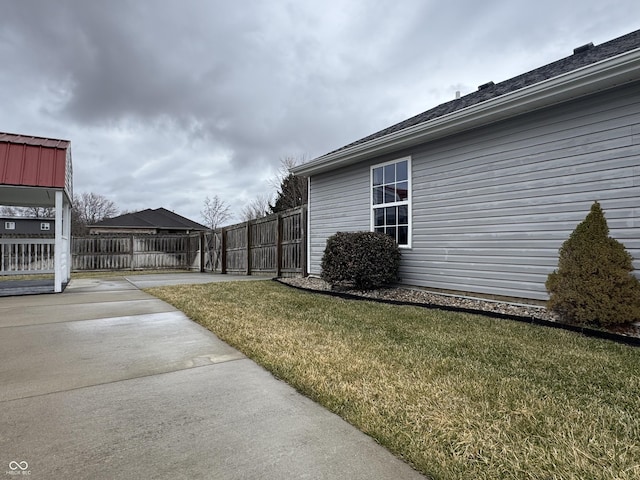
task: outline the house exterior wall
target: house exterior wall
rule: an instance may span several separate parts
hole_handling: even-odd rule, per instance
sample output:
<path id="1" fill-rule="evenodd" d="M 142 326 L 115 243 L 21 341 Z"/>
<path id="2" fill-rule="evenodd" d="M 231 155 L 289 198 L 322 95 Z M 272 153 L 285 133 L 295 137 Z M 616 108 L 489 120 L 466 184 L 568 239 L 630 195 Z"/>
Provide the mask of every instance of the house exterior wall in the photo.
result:
<path id="1" fill-rule="evenodd" d="M 185 235 L 197 233 L 203 230 L 189 229 L 175 229 L 153 228 L 138 228 L 116 227 L 89 227 L 89 235 L 102 235 L 125 234 L 173 235 Z"/>
<path id="2" fill-rule="evenodd" d="M 55 223 L 54 219 L 43 219 L 19 217 L 0 217 L 0 235 L 12 236 L 15 235 L 32 235 L 53 237 L 55 232 Z M 6 229 L 7 223 L 11 223 L 16 227 L 13 229 Z M 43 223 L 49 225 L 48 229 L 41 228 Z"/>
<path id="3" fill-rule="evenodd" d="M 321 261 L 327 238 L 339 231 L 356 231 L 369 230 L 370 226 L 369 208 L 370 210 L 369 169 L 367 165 L 357 165 L 341 169 L 319 176 L 311 176 L 309 186 L 309 195 L 312 200 L 308 207 L 308 220 L 310 224 L 309 247 L 309 272 L 313 274 L 319 274 Z"/>
<path id="4" fill-rule="evenodd" d="M 623 242 L 634 258 L 635 269 L 640 268 L 640 83 L 528 114 L 509 120 L 331 172 L 310 177 L 310 273 L 320 274 L 320 262 L 327 236 L 337 231 L 370 230 L 370 166 L 407 155 L 412 157 L 412 247 L 402 251 L 401 280 L 405 284 L 473 293 L 543 300 L 547 298 L 544 283 L 548 274 L 557 267 L 558 249 L 588 212 L 593 201 L 598 200 L 603 208 L 613 237 Z"/>
<path id="5" fill-rule="evenodd" d="M 158 229 L 154 228 L 132 228 L 120 227 L 122 228 L 114 227 L 89 227 L 89 235 L 101 235 L 124 234 L 151 234 L 149 235 L 159 234 Z M 176 233 L 182 233 L 181 231 Z"/>

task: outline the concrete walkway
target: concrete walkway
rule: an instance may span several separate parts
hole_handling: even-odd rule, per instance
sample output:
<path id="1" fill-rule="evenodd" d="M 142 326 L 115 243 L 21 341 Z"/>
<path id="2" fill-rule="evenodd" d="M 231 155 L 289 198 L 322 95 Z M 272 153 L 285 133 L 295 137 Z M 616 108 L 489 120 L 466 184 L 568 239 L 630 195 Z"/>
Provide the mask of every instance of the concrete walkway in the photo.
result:
<path id="1" fill-rule="evenodd" d="M 109 479 L 139 478 L 150 479 L 413 479 L 424 478 L 353 427 L 289 387 L 169 305 L 137 289 L 141 286 L 239 279 L 235 277 L 193 274 L 133 276 L 129 278 L 73 280 L 62 294 L 0 298 L 0 471 L 12 478 L 30 471 L 30 478 Z"/>

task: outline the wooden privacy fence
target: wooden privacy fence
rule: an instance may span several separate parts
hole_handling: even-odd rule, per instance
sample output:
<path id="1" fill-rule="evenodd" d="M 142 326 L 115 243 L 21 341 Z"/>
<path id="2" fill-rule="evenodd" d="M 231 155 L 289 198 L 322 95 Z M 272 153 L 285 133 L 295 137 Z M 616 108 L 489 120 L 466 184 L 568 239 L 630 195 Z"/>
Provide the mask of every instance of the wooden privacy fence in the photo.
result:
<path id="1" fill-rule="evenodd" d="M 180 235 L 144 235 L 95 235 L 87 237 L 74 237 L 72 241 L 72 270 L 76 271 L 97 270 L 136 270 L 159 269 L 184 269 L 199 268 L 197 262 L 199 258 L 200 234 Z"/>
<path id="2" fill-rule="evenodd" d="M 250 275 L 255 274 L 268 274 L 276 276 L 306 276 L 306 206 L 219 229 L 206 235 L 206 249 L 202 252 L 206 257 L 202 263 L 210 271 L 221 273 Z"/>
<path id="3" fill-rule="evenodd" d="M 104 270 L 192 269 L 207 272 L 250 275 L 296 276 L 306 275 L 306 206 L 208 232 L 178 235 L 94 235 L 86 237 L 72 237 L 72 271 Z"/>

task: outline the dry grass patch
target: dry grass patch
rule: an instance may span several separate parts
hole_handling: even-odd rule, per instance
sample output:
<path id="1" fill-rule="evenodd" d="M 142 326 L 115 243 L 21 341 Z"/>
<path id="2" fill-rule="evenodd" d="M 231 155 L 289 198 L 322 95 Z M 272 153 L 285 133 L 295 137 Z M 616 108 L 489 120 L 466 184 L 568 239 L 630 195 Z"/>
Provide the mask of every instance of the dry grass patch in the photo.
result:
<path id="1" fill-rule="evenodd" d="M 147 291 L 169 302 L 306 395 L 335 412 L 429 476 L 440 479 L 490 479 L 501 478 L 544 479 L 640 479 L 640 350 L 559 330 L 471 315 L 340 299 L 297 291 L 273 282 L 234 282 L 155 288 Z"/>
<path id="2" fill-rule="evenodd" d="M 190 273 L 195 273 L 191 270 L 179 269 L 174 270 L 170 269 L 163 269 L 161 270 L 123 270 L 101 271 L 84 271 L 72 272 L 71 279 L 92 278 L 102 278 L 125 277 L 141 275 L 171 274 Z"/>
<path id="3" fill-rule="evenodd" d="M 137 275 L 162 274 L 195 273 L 191 270 L 172 270 L 165 269 L 161 270 L 124 270 L 102 271 L 86 271 L 72 272 L 71 279 L 98 278 L 104 278 L 125 277 Z M 0 275 L 0 281 L 40 280 L 54 280 L 54 274 L 18 274 L 16 275 Z"/>
<path id="4" fill-rule="evenodd" d="M 54 280 L 54 274 L 19 274 L 17 275 L 0 275 L 0 282 L 5 281 L 13 281 L 34 280 Z"/>

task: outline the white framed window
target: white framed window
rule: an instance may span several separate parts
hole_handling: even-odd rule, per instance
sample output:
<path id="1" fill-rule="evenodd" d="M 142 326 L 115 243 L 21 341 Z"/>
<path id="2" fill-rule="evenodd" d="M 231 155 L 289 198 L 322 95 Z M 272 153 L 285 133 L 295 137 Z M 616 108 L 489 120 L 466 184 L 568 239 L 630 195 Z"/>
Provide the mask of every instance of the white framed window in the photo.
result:
<path id="1" fill-rule="evenodd" d="M 7 221 L 5 223 L 5 230 L 15 230 L 15 222 L 11 222 Z"/>
<path id="2" fill-rule="evenodd" d="M 395 160 L 371 166 L 371 227 L 372 231 L 384 233 L 394 238 L 400 247 L 411 248 L 411 157 L 405 157 Z"/>
<path id="3" fill-rule="evenodd" d="M 50 231 L 50 223 L 46 222 L 42 222 L 40 225 L 40 230 L 43 231 Z"/>

